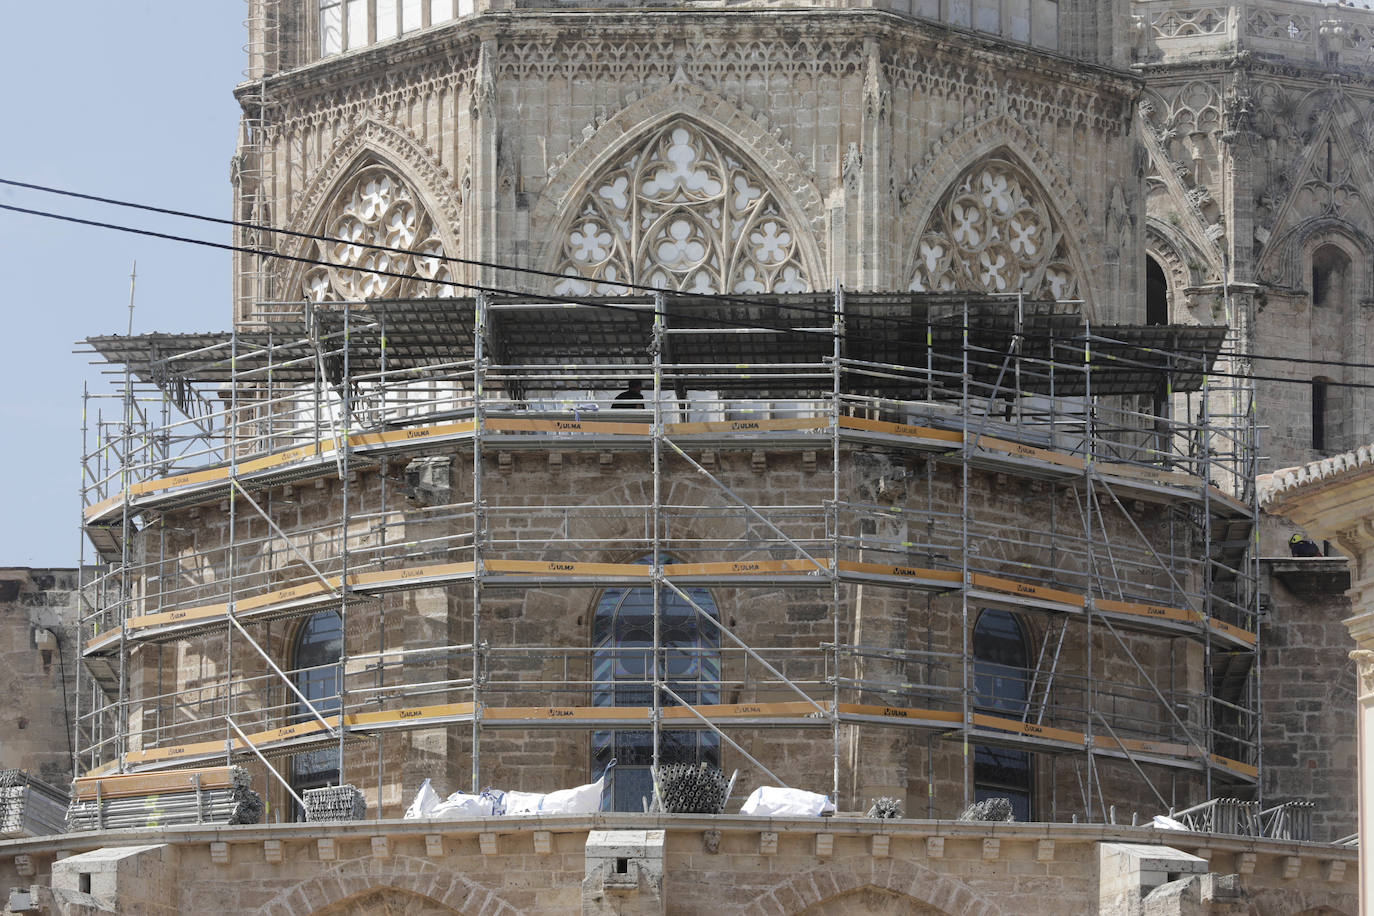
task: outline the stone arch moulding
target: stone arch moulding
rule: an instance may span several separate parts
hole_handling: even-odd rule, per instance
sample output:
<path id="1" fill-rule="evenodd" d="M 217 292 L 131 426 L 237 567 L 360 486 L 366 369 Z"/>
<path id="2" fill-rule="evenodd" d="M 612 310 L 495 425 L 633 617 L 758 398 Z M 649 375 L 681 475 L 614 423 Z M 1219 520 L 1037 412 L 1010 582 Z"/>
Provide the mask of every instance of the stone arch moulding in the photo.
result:
<path id="1" fill-rule="evenodd" d="M 1167 271 L 1170 291 L 1176 303 L 1182 304 L 1185 290 L 1220 281 L 1220 273 L 1212 257 L 1214 250 L 1211 246 L 1204 248 L 1196 244 L 1181 230 L 1152 215 L 1145 220 L 1145 254 L 1155 259 Z M 1175 314 L 1184 314 L 1180 308 Z M 1171 314 L 1171 321 L 1176 320 Z"/>
<path id="2" fill-rule="evenodd" d="M 1357 271 L 1358 287 L 1355 292 L 1357 300 L 1374 300 L 1374 272 L 1366 268 L 1374 252 L 1374 239 L 1353 224 L 1338 218 L 1326 217 L 1308 220 L 1296 226 L 1268 246 L 1258 266 L 1258 276 L 1265 281 L 1285 289 L 1305 289 L 1307 285 L 1306 270 L 1308 258 L 1315 249 L 1326 244 L 1334 244 L 1349 256 Z"/>
<path id="3" fill-rule="evenodd" d="M 255 912 L 261 916 L 299 916 L 291 901 L 302 899 L 315 903 L 315 911 L 329 912 L 330 908 L 373 891 L 389 889 L 431 900 L 462 914 L 481 912 L 485 916 L 516 916 L 520 911 L 492 890 L 448 869 L 442 869 L 431 861 L 404 856 L 392 856 L 390 869 L 377 869 L 372 859 L 351 860 L 284 889 Z"/>
<path id="4" fill-rule="evenodd" d="M 293 203 L 293 216 L 285 228 L 292 232 L 328 234 L 324 221 L 329 209 L 360 169 L 376 165 L 389 170 L 405 182 L 416 197 L 416 203 L 432 218 L 434 231 L 446 254 L 451 257 L 460 255 L 458 232 L 461 222 L 462 194 L 453 184 L 451 174 L 408 131 L 368 117 L 339 139 Z M 274 274 L 274 288 L 281 299 L 296 299 L 310 265 L 283 260 Z M 313 241 L 301 236 L 286 236 L 279 241 L 277 249 L 291 257 L 311 257 Z"/>
<path id="5" fill-rule="evenodd" d="M 764 125 L 753 119 L 728 100 L 688 82 L 680 75 L 671 84 L 627 106 L 596 128 L 551 173 L 550 180 L 533 211 L 532 224 L 548 229 L 536 248 L 534 263 L 547 270 L 558 270 L 565 242 L 597 180 L 636 156 L 671 125 L 681 125 L 703 137 L 706 143 L 735 159 L 765 193 L 767 200 L 776 207 L 779 220 L 792 234 L 796 260 L 812 290 L 828 286 L 820 245 L 826 218 L 821 193 L 794 157 Z"/>
<path id="6" fill-rule="evenodd" d="M 914 860 L 896 858 L 844 857 L 810 870 L 803 871 L 766 890 L 740 908 L 740 912 L 802 911 L 847 893 L 867 887 L 890 892 L 945 913 L 956 914 L 977 912 L 989 916 L 1007 916 L 1004 909 L 976 892 L 956 876 L 939 874 Z"/>
<path id="7" fill-rule="evenodd" d="M 1006 112 L 969 126 L 953 129 L 934 143 L 928 157 L 911 169 L 911 180 L 900 197 L 916 200 L 898 223 L 904 247 L 902 257 L 903 273 L 893 280 L 905 289 L 916 275 L 921 255 L 921 237 L 958 182 L 985 160 L 1000 159 L 1024 171 L 1060 231 L 1070 265 L 1078 281 L 1078 298 L 1082 298 L 1084 316 L 1094 318 L 1095 279 L 1105 269 L 1100 256 L 1085 252 L 1081 240 L 1095 237 L 1086 209 L 1049 152 L 1029 130 L 1015 118 Z"/>

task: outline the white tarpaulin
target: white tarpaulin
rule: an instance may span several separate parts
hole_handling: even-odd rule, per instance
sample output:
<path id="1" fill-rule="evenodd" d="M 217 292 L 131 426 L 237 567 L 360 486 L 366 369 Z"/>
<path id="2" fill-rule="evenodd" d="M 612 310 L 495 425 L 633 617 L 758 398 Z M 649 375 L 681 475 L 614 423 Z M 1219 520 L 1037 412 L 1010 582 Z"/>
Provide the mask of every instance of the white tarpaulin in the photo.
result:
<path id="1" fill-rule="evenodd" d="M 547 793 L 535 793 L 486 789 L 479 796 L 456 792 L 441 801 L 428 778 L 424 781 L 411 805 L 404 814 L 406 819 L 477 817 L 500 815 L 510 816 L 536 814 L 583 814 L 599 812 L 606 779 L 605 773 L 594 783 Z"/>
<path id="2" fill-rule="evenodd" d="M 827 796 L 802 790 L 779 787 L 765 787 L 756 788 L 740 809 L 740 814 L 756 816 L 818 816 L 836 811 L 834 805 Z"/>

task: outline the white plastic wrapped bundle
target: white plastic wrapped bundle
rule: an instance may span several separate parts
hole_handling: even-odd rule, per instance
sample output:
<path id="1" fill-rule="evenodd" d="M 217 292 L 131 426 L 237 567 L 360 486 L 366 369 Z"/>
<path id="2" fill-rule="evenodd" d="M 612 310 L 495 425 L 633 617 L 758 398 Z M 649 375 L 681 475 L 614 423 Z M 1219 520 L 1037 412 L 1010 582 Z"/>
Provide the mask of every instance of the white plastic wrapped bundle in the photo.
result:
<path id="1" fill-rule="evenodd" d="M 836 809 L 827 796 L 802 790 L 779 787 L 764 786 L 754 790 L 740 809 L 741 815 L 786 817 L 790 816 L 817 816 L 834 813 Z"/>

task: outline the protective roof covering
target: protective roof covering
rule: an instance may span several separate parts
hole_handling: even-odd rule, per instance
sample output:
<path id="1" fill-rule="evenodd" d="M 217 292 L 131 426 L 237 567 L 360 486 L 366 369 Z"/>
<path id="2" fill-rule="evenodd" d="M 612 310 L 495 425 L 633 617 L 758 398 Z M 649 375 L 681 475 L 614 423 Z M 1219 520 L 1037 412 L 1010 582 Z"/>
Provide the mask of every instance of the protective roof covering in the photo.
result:
<path id="1" fill-rule="evenodd" d="M 1022 357 L 1021 390 L 1069 396 L 1092 394 L 1154 394 L 1168 370 L 1174 392 L 1197 390 L 1218 355 L 1228 330 L 1223 326 L 1091 326 L 1091 333 L 1073 304 L 947 294 L 901 293 L 846 293 L 839 350 L 845 359 L 921 369 L 929 362 L 947 373 L 961 367 L 967 314 L 970 372 L 974 381 L 1012 386 L 1005 355 L 1015 346 Z M 457 298 L 373 302 L 344 306 L 297 307 L 230 332 L 94 336 L 84 341 L 107 363 L 124 365 L 144 383 L 210 383 L 271 378 L 283 383 L 312 381 L 318 365 L 312 333 L 329 353 L 326 372 L 341 373 L 346 322 L 349 375 L 472 360 L 477 312 L 472 298 Z M 717 297 L 664 296 L 665 365 L 721 366 L 736 377 L 713 377 L 712 387 L 783 393 L 815 389 L 817 381 L 787 377 L 786 363 L 820 363 L 834 353 L 832 294 Z M 483 349 L 494 363 L 516 366 L 587 364 L 644 366 L 649 360 L 655 315 L 652 297 L 621 297 L 563 303 L 491 300 Z M 852 383 L 877 395 L 897 396 L 919 384 L 915 370 L 909 378 L 856 377 Z M 1053 380 L 1040 362 L 1052 357 L 1057 363 Z M 685 379 L 698 370 L 681 370 Z"/>

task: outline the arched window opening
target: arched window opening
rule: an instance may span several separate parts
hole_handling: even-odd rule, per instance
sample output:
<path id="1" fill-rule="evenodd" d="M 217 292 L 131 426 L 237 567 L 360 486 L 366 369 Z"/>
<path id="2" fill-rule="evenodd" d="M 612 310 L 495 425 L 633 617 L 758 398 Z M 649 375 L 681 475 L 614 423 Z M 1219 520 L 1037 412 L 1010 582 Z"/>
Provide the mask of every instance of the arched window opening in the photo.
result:
<path id="1" fill-rule="evenodd" d="M 338 711 L 342 677 L 341 661 L 343 646 L 342 622 L 337 613 L 331 610 L 314 614 L 300 627 L 293 647 L 291 667 L 293 682 L 302 695 L 323 715 Z M 309 789 L 340 784 L 338 752 L 336 748 L 329 747 L 297 754 L 291 758 L 290 784 L 298 794 Z M 292 721 L 302 721 L 313 718 L 310 708 L 297 697 Z M 303 818 L 303 812 L 295 811 L 293 819 Z"/>
<path id="2" fill-rule="evenodd" d="M 1312 257 L 1311 272 L 1312 300 L 1314 307 L 1322 308 L 1341 305 L 1348 301 L 1349 281 L 1352 266 L 1350 258 L 1339 248 L 1333 245 L 1325 245 L 1315 251 Z"/>
<path id="3" fill-rule="evenodd" d="M 1312 378 L 1311 387 L 1311 447 L 1315 450 L 1326 450 L 1329 446 L 1329 423 L 1331 407 L 1329 386 L 1331 379 L 1321 376 Z"/>
<path id="4" fill-rule="evenodd" d="M 652 706 L 654 601 L 652 588 L 610 588 L 602 594 L 593 619 L 593 705 L 599 707 Z M 701 620 L 697 611 L 680 596 L 664 588 L 660 594 L 659 614 L 661 655 L 658 663 L 659 675 L 684 702 L 703 705 L 719 704 L 721 667 L 718 630 Z M 614 757 L 618 763 L 611 773 L 602 808 L 617 811 L 643 811 L 643 800 L 651 797 L 652 732 L 644 729 L 595 731 L 592 744 L 592 770 L 598 774 Z M 692 763 L 720 764 L 720 741 L 714 731 L 693 729 L 660 731 L 660 759 L 663 764 Z M 690 589 L 691 600 L 714 618 L 718 618 L 717 608 L 707 589 Z M 672 705 L 672 699 L 664 695 L 663 705 Z M 647 556 L 637 562 L 650 564 Z"/>
<path id="5" fill-rule="evenodd" d="M 1019 617 L 1006 611 L 988 609 L 981 612 L 975 625 L 972 641 L 974 664 L 974 705 L 978 710 L 1009 717 L 1020 717 L 1026 710 L 1029 698 L 1029 652 L 1027 638 Z M 974 747 L 974 779 L 975 801 L 1004 796 L 1010 801 L 1017 821 L 1029 821 L 1032 815 L 1032 769 L 1030 752 L 982 744 Z"/>
<path id="6" fill-rule="evenodd" d="M 1147 256 L 1146 263 L 1146 324 L 1153 326 L 1169 324 L 1168 284 L 1166 275 L 1160 264 L 1152 257 Z"/>

